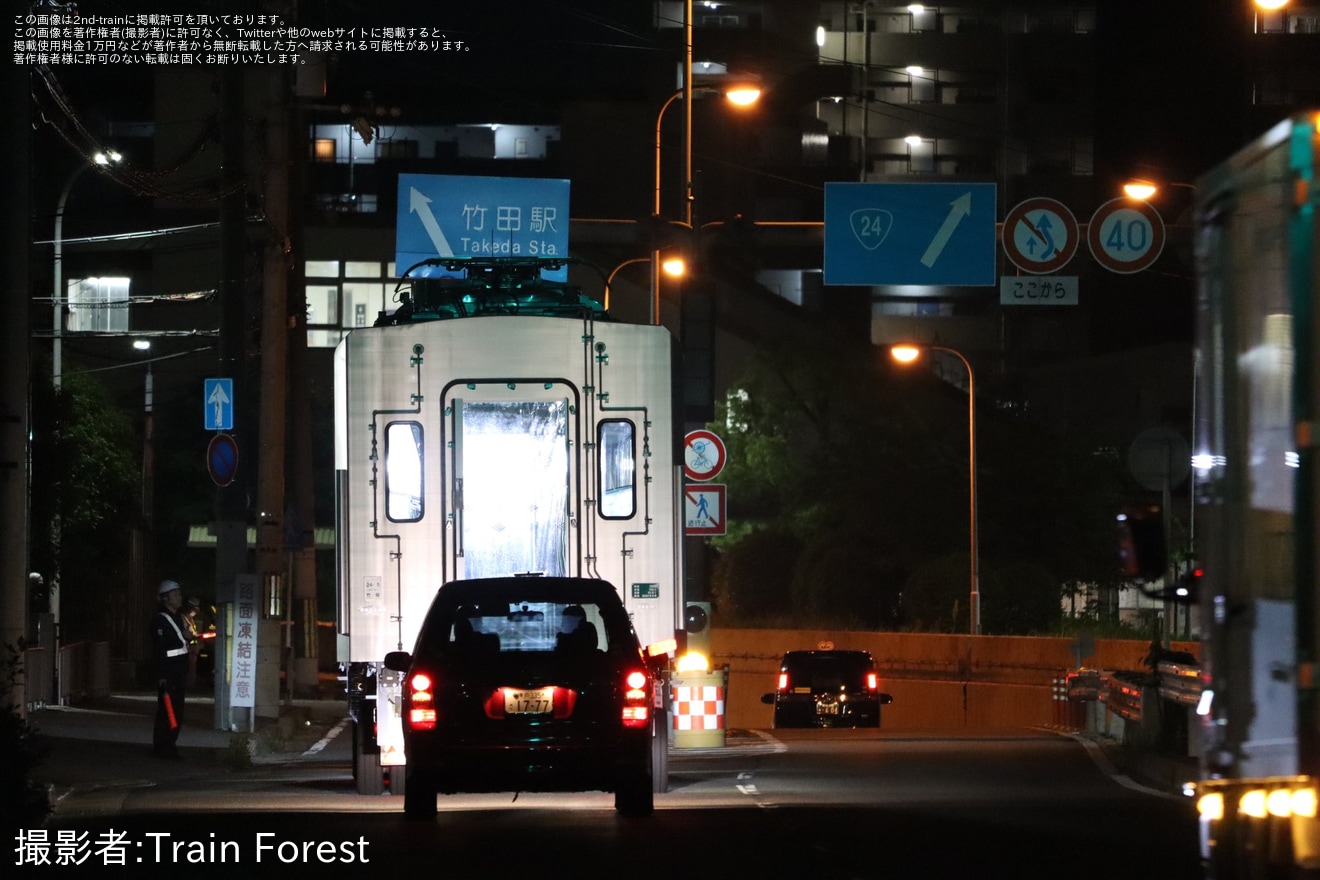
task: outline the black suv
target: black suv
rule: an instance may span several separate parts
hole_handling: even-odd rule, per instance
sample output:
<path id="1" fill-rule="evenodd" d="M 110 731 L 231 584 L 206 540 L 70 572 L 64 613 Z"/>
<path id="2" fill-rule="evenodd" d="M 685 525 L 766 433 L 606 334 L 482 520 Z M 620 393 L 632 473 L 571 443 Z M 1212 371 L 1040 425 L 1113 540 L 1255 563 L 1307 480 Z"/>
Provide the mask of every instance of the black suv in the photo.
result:
<path id="1" fill-rule="evenodd" d="M 387 668 L 404 672 L 403 708 L 405 754 L 404 807 L 407 816 L 429 818 L 437 813 L 436 793 L 511 791 L 611 791 L 622 814 L 649 814 L 653 808 L 651 761 L 654 681 L 617 591 L 606 581 L 563 577 L 512 577 L 458 581 L 442 585 L 429 609 L 412 653 L 393 652 L 384 658 Z"/>
<path id="2" fill-rule="evenodd" d="M 874 662 L 870 654 L 864 651 L 824 650 L 787 652 L 783 657 L 775 692 L 763 695 L 762 702 L 774 706 L 773 726 L 777 728 L 808 727 L 880 727 L 881 706 L 892 702 L 891 695 L 878 692 L 878 678 Z"/>

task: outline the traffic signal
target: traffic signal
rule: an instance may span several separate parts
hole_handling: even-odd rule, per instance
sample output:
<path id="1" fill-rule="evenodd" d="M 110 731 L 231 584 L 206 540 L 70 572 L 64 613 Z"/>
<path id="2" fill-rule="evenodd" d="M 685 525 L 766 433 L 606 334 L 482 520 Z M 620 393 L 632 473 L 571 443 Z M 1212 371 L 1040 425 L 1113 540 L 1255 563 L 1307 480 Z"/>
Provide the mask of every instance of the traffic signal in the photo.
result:
<path id="1" fill-rule="evenodd" d="M 1190 569 L 1179 577 L 1174 587 L 1172 600 L 1182 602 L 1196 602 L 1199 598 L 1203 575 L 1203 569 L 1199 566 L 1193 565 Z"/>
<path id="2" fill-rule="evenodd" d="M 29 613 L 37 614 L 50 612 L 50 594 L 44 579 L 39 573 L 34 572 L 29 574 Z"/>
<path id="3" fill-rule="evenodd" d="M 1168 565 L 1168 556 L 1165 539 L 1165 525 L 1161 508 L 1157 504 L 1146 506 L 1125 508 L 1117 517 L 1119 563 L 1124 574 L 1140 584 L 1158 580 L 1163 577 Z"/>
<path id="4" fill-rule="evenodd" d="M 711 604 L 707 602 L 687 602 L 685 607 L 684 622 L 684 630 L 687 636 L 686 652 L 699 652 L 709 660 L 710 656 L 710 626 Z"/>

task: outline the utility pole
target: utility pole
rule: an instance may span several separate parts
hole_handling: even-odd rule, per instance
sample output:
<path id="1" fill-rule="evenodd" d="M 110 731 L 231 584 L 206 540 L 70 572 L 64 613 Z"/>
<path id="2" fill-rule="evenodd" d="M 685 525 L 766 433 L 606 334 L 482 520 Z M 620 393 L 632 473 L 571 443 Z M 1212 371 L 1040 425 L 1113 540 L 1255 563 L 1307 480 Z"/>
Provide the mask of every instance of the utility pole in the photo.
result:
<path id="1" fill-rule="evenodd" d="M 262 190 L 264 211 L 261 231 L 263 275 L 261 320 L 260 421 L 256 531 L 258 573 L 262 590 L 257 652 L 255 709 L 257 717 L 278 717 L 280 700 L 279 673 L 291 646 L 289 631 L 291 609 L 287 590 L 284 530 L 285 516 L 286 409 L 288 378 L 288 277 L 294 256 L 290 231 L 289 195 L 291 76 L 287 68 L 272 66 L 264 75 L 262 116 L 265 134 Z"/>
<path id="2" fill-rule="evenodd" d="M 236 599 L 238 576 L 249 571 L 247 533 L 248 517 L 247 486 L 251 485 L 244 456 L 252 454 L 250 409 L 243 404 L 254 399 L 247 378 L 247 247 L 245 223 L 245 133 L 249 127 L 245 109 L 247 77 L 241 67 L 228 67 L 221 73 L 221 140 L 223 171 L 223 194 L 220 207 L 220 326 L 218 376 L 233 379 L 235 396 L 240 405 L 235 407 L 235 439 L 241 454 L 235 481 L 217 488 L 215 517 L 217 628 L 214 724 L 217 730 L 230 730 L 236 727 L 225 673 L 229 665 L 231 637 L 229 623 Z"/>
<path id="3" fill-rule="evenodd" d="M 5 104 L 11 109 L 5 114 L 10 174 L 6 192 L 6 208 L 0 215 L 3 226 L 3 255 L 6 320 L 0 325 L 0 651 L 17 646 L 26 633 L 28 598 L 29 522 L 28 512 L 29 452 L 28 437 L 30 280 L 29 276 L 30 208 L 30 72 L 28 66 L 9 63 L 5 73 Z M 26 718 L 26 690 L 24 677 L 15 675 L 7 699 Z M 10 673 L 7 654 L 0 654 L 0 674 Z"/>
<path id="4" fill-rule="evenodd" d="M 294 200 L 290 205 L 291 235 L 295 257 L 289 277 L 292 283 L 289 316 L 289 387 L 296 390 L 289 402 L 289 477 L 291 504 L 297 529 L 285 529 L 294 539 L 290 550 L 294 623 L 292 635 L 294 646 L 290 669 L 290 695 L 301 697 L 316 697 L 319 691 L 319 661 L 315 527 L 316 523 L 314 474 L 312 444 L 312 383 L 309 368 L 306 287 L 304 281 L 304 228 L 301 204 Z M 290 182 L 293 193 L 306 193 L 307 127 L 299 100 L 305 96 L 324 99 L 324 81 L 313 74 L 301 82 L 296 81 L 291 145 Z"/>

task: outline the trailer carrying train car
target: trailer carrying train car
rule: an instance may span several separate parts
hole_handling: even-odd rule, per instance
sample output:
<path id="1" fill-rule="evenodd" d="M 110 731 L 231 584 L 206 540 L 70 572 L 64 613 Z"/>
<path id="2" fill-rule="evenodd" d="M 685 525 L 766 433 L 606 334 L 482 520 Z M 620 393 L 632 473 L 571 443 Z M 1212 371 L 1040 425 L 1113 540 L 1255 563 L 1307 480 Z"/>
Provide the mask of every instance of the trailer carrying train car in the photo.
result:
<path id="1" fill-rule="evenodd" d="M 1198 477 L 1195 516 L 1202 619 L 1201 772 L 1196 787 L 1203 853 L 1210 876 L 1220 878 L 1320 876 L 1320 824 L 1317 820 L 1317 783 L 1320 779 L 1320 514 L 1320 275 L 1320 112 L 1286 119 L 1197 182 L 1195 226 L 1198 279 L 1196 429 L 1194 459 Z"/>
<path id="2" fill-rule="evenodd" d="M 381 315 L 374 326 L 351 331 L 336 350 L 337 559 L 339 650 L 354 727 L 354 771 L 358 790 L 366 794 L 403 788 L 399 674 L 383 668 L 387 652 L 411 649 L 436 590 L 447 581 L 521 574 L 602 578 L 617 586 L 641 643 L 657 658 L 673 653 L 682 619 L 681 468 L 675 405 L 676 344 L 664 327 L 610 322 L 596 303 L 567 285 L 544 279 L 545 260 L 467 260 L 448 267 L 454 277 L 416 279 L 399 294 L 398 308 Z M 663 791 L 667 739 L 663 712 L 657 710 L 653 751 L 656 788 Z"/>

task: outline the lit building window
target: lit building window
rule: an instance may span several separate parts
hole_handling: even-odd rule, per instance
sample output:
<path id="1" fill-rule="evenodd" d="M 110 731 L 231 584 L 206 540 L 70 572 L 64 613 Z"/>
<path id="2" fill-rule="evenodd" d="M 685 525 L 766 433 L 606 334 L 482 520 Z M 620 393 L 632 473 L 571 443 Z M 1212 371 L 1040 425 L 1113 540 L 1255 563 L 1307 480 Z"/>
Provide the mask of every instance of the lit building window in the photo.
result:
<path id="1" fill-rule="evenodd" d="M 349 278 L 381 278 L 381 263 L 374 261 L 346 261 L 344 275 Z"/>
<path id="2" fill-rule="evenodd" d="M 340 273 L 339 268 L 339 261 L 323 260 L 308 260 L 305 265 L 305 276 L 311 278 L 338 278 Z"/>
<path id="3" fill-rule="evenodd" d="M 910 103 L 932 102 L 936 100 L 936 78 L 935 71 L 916 66 L 909 66 L 906 70 L 909 79 L 910 91 Z"/>
<path id="4" fill-rule="evenodd" d="M 336 159 L 336 140 L 329 138 L 319 138 L 314 140 L 312 147 L 313 153 L 312 157 L 315 162 L 328 162 L 333 163 Z"/>
<path id="5" fill-rule="evenodd" d="M 127 332 L 129 328 L 128 309 L 130 279 L 125 277 L 82 278 L 70 281 L 67 288 L 68 306 L 67 330 L 74 332 Z"/>
<path id="6" fill-rule="evenodd" d="M 909 173 L 918 174 L 928 174 L 935 172 L 935 140 L 925 139 L 918 136 L 910 136 L 905 139 L 908 150 L 908 157 Z"/>
<path id="7" fill-rule="evenodd" d="M 357 260 L 308 260 L 305 265 L 308 335 L 308 346 L 313 347 L 333 347 L 352 329 L 372 326 L 385 309 L 396 283 L 393 277 L 395 267 L 393 262 Z"/>

